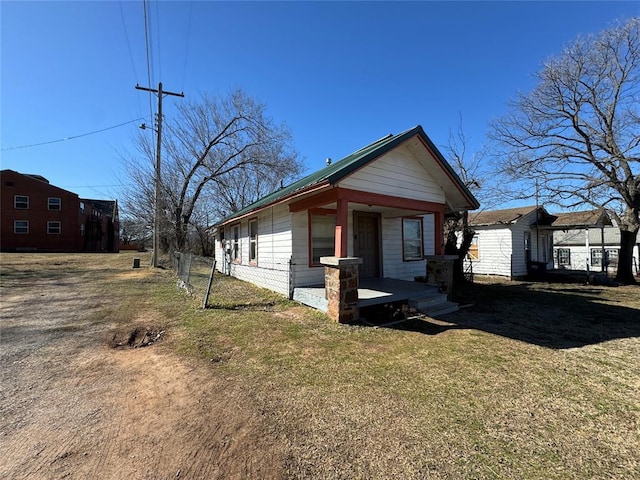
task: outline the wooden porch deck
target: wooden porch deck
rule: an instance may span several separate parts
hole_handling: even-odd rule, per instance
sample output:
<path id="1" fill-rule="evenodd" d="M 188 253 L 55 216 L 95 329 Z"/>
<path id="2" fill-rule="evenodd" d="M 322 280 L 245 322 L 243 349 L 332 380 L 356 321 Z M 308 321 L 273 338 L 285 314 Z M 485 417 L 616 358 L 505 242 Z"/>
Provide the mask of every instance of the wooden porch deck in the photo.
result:
<path id="1" fill-rule="evenodd" d="M 422 297 L 431 293 L 437 293 L 437 287 L 422 283 L 388 278 L 377 278 L 373 279 L 364 279 L 360 280 L 358 291 L 358 306 L 359 308 L 399 301 L 405 301 Z M 306 287 L 298 287 L 294 289 L 293 299 L 299 302 L 327 313 L 327 301 L 325 295 L 325 289 L 324 285 L 315 285 Z"/>

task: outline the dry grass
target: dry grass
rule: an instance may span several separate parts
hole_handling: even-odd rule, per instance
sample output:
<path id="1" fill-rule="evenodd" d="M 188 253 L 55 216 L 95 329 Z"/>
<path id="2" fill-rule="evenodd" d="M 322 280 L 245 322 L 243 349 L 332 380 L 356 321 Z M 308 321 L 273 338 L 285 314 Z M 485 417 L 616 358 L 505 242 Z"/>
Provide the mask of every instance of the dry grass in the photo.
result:
<path id="1" fill-rule="evenodd" d="M 244 305 L 248 308 L 218 309 L 191 316 L 184 324 L 186 342 L 197 342 L 197 351 L 230 373 L 251 379 L 257 401 L 272 420 L 273 434 L 286 439 L 290 446 L 287 469 L 291 478 L 563 478 L 633 478 L 639 476 L 640 374 L 640 295 L 637 287 L 610 288 L 575 285 L 533 284 L 501 281 L 473 285 L 459 300 L 475 304 L 441 321 L 430 319 L 414 320 L 391 330 L 331 324 L 325 317 L 303 307 L 294 308 L 285 300 L 274 302 L 272 293 L 225 277 L 216 277 L 213 296 L 217 305 Z"/>
<path id="2" fill-rule="evenodd" d="M 287 478 L 360 479 L 383 478 L 420 479 L 597 479 L 640 478 L 640 287 L 617 288 L 494 281 L 479 283 L 460 293 L 462 302 L 473 305 L 441 321 L 430 319 L 415 320 L 391 329 L 336 325 L 317 312 L 232 278 L 215 275 L 209 309 L 199 309 L 201 298 L 190 299 L 177 292 L 171 272 L 142 269 L 135 277 L 121 273 L 130 267 L 131 256 L 111 256 L 104 274 L 73 259 L 59 267 L 88 271 L 98 283 L 119 295 L 109 315 L 127 320 L 141 311 L 156 312 L 171 328 L 165 348 L 171 348 L 188 357 L 198 357 L 209 362 L 212 374 L 240 380 L 252 386 L 251 400 L 268 423 L 271 437 L 287 446 L 284 465 Z"/>

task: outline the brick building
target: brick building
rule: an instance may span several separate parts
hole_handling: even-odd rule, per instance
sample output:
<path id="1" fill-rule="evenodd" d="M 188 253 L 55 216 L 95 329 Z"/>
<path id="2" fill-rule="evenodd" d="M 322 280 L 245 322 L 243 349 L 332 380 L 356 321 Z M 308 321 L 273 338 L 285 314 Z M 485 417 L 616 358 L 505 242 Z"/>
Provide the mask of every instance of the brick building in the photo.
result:
<path id="1" fill-rule="evenodd" d="M 10 170 L 1 170 L 0 175 L 0 251 L 80 252 L 119 252 L 119 226 L 117 200 L 105 200 L 83 199 L 76 194 L 50 184 L 47 179 L 39 175 L 23 174 Z"/>

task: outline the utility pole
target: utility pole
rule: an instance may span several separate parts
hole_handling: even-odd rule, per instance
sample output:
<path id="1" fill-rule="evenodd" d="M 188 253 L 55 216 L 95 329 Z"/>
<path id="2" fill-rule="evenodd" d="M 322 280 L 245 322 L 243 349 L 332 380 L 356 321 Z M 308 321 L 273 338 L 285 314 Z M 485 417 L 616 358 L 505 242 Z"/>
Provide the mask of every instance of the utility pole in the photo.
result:
<path id="1" fill-rule="evenodd" d="M 163 95 L 168 95 L 184 97 L 184 93 L 178 93 L 163 91 L 161 82 L 159 81 L 158 90 L 139 86 L 137 83 L 135 89 L 147 91 L 157 94 L 158 100 L 157 125 L 157 140 L 156 155 L 155 176 L 154 191 L 155 195 L 154 204 L 154 222 L 153 245 L 153 252 L 151 266 L 155 268 L 158 266 L 159 239 L 160 221 L 161 165 L 161 150 L 162 128 L 162 103 Z M 146 125 L 142 123 L 141 128 L 145 129 Z"/>

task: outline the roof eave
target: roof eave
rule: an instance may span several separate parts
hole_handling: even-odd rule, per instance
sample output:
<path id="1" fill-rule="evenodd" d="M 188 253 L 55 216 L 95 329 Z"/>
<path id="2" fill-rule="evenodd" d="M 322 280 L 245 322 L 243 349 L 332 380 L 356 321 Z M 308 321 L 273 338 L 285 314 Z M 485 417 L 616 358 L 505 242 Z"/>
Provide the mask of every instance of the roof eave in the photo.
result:
<path id="1" fill-rule="evenodd" d="M 324 182 L 307 186 L 283 196 L 279 197 L 268 203 L 259 205 L 252 209 L 241 213 L 232 215 L 213 225 L 216 227 L 235 223 L 243 219 L 256 214 L 258 212 L 264 209 L 275 206 L 282 203 L 286 203 L 292 200 L 305 195 L 319 192 L 326 189 L 331 186 L 328 181 L 324 181 Z"/>

